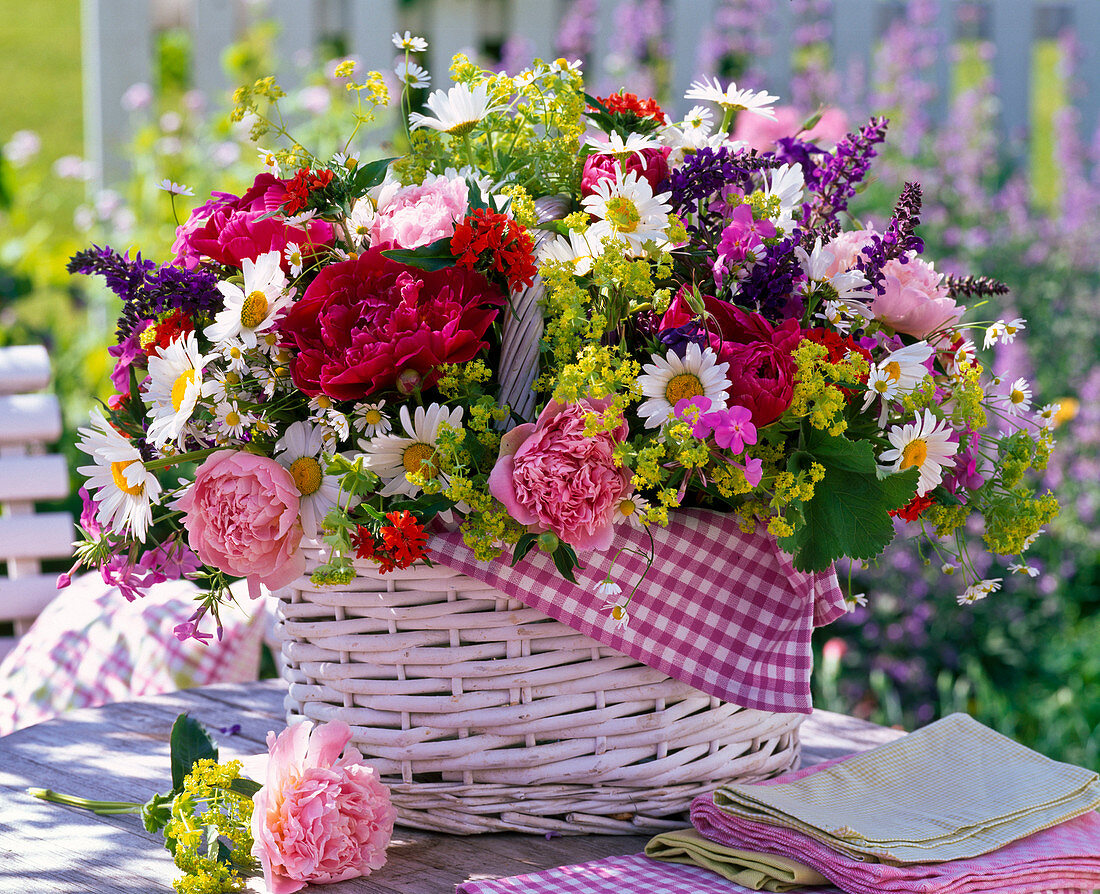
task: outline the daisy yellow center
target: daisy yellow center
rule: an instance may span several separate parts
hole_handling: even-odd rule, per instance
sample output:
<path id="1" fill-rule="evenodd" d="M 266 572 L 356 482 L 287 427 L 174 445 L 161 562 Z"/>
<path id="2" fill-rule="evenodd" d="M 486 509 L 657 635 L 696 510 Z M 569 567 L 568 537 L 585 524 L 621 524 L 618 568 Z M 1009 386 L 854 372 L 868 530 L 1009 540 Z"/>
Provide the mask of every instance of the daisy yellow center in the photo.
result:
<path id="1" fill-rule="evenodd" d="M 434 448 L 430 445 L 418 442 L 411 445 L 402 452 L 402 463 L 407 473 L 416 474 L 423 472 L 434 475 L 437 470 L 434 461 Z M 425 464 L 429 467 L 424 469 Z"/>
<path id="2" fill-rule="evenodd" d="M 379 410 L 371 408 L 365 412 L 363 418 L 367 425 L 377 425 L 382 421 L 382 416 Z"/>
<path id="3" fill-rule="evenodd" d="M 635 503 L 631 500 L 622 500 L 619 505 L 619 512 L 624 516 L 631 516 L 636 510 Z"/>
<path id="4" fill-rule="evenodd" d="M 240 417 L 238 413 L 231 411 L 226 414 L 225 419 L 226 424 L 231 427 L 237 427 L 240 423 Z"/>
<path id="5" fill-rule="evenodd" d="M 902 460 L 900 466 L 901 469 L 907 469 L 915 466 L 919 467 L 923 465 L 927 459 L 928 453 L 928 447 L 925 440 L 918 438 L 908 443 L 902 450 Z"/>
<path id="6" fill-rule="evenodd" d="M 623 196 L 615 196 L 607 202 L 607 219 L 621 232 L 633 232 L 638 228 L 640 221 L 640 215 L 636 206 L 632 200 Z"/>
<path id="7" fill-rule="evenodd" d="M 896 361 L 890 361 L 885 365 L 884 369 L 889 379 L 893 382 L 899 382 L 901 375 L 901 365 Z"/>
<path id="8" fill-rule="evenodd" d="M 332 407 L 332 401 L 325 395 L 318 395 L 315 399 L 317 407 L 321 409 L 328 409 Z"/>
<path id="9" fill-rule="evenodd" d="M 1011 392 L 1010 397 L 1012 404 L 1019 404 L 1025 401 L 1026 397 L 1023 391 L 1015 387 Z"/>
<path id="10" fill-rule="evenodd" d="M 452 136 L 462 137 L 470 133 L 478 124 L 477 120 L 459 122 L 445 131 Z"/>
<path id="11" fill-rule="evenodd" d="M 691 373 L 681 373 L 670 379 L 666 386 L 665 397 L 669 404 L 674 407 L 681 399 L 704 395 L 704 390 L 701 380 L 695 375 Z"/>
<path id="12" fill-rule="evenodd" d="M 241 322 L 244 327 L 251 329 L 258 326 L 266 319 L 269 308 L 267 296 L 261 291 L 255 290 L 246 297 L 241 307 Z"/>
<path id="13" fill-rule="evenodd" d="M 188 369 L 177 377 L 172 387 L 171 394 L 171 400 L 173 409 L 178 412 L 184 401 L 188 387 L 196 380 L 196 370 L 192 369 Z"/>
<path id="14" fill-rule="evenodd" d="M 315 458 L 306 456 L 297 459 L 290 464 L 289 471 L 299 491 L 302 496 L 310 496 L 320 488 L 322 480 L 322 472 L 320 464 Z"/>
<path id="15" fill-rule="evenodd" d="M 622 621 L 625 619 L 627 613 L 624 606 L 616 604 L 612 608 L 610 613 L 613 620 L 617 622 Z"/>
<path id="16" fill-rule="evenodd" d="M 884 394 L 888 391 L 890 383 L 886 379 L 875 380 L 873 387 L 880 394 Z"/>
<path id="17" fill-rule="evenodd" d="M 233 372 L 227 372 L 224 377 L 224 382 L 228 385 L 236 385 L 240 383 L 240 379 L 239 375 Z"/>
<path id="18" fill-rule="evenodd" d="M 127 462 L 117 461 L 111 463 L 111 469 L 112 477 L 116 486 L 125 493 L 132 496 L 141 496 L 145 487 L 142 483 L 132 486 L 128 483 L 124 473 L 127 468 L 137 460 L 132 460 Z"/>

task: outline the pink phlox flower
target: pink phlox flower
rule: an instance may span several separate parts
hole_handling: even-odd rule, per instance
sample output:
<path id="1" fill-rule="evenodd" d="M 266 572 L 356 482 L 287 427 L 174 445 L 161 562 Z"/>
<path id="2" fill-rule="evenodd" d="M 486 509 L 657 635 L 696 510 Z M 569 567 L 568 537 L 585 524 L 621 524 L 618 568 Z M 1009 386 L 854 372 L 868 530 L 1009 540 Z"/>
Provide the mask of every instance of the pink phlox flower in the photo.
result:
<path id="1" fill-rule="evenodd" d="M 744 465 L 738 467 L 743 469 L 746 479 L 750 486 L 754 487 L 758 486 L 763 477 L 762 460 L 759 458 L 751 458 L 746 461 Z"/>
<path id="2" fill-rule="evenodd" d="M 754 220 L 752 208 L 749 204 L 740 204 L 730 215 L 728 224 L 724 227 L 717 251 L 717 257 L 713 266 L 715 282 L 720 288 L 726 272 L 734 265 L 747 261 L 755 263 L 763 253 L 759 250 L 763 244 L 764 239 L 774 237 L 776 232 L 774 225 L 768 219 Z"/>
<path id="3" fill-rule="evenodd" d="M 736 454 L 742 453 L 746 444 L 755 444 L 757 440 L 757 430 L 751 420 L 752 416 L 751 411 L 739 405 L 734 406 L 706 414 L 699 420 L 712 427 L 715 440 L 718 445 Z"/>
<path id="4" fill-rule="evenodd" d="M 679 399 L 672 410 L 676 418 L 692 424 L 692 435 L 701 440 L 709 436 L 711 430 L 701 421 L 704 413 L 710 410 L 712 403 L 711 398 L 701 395 Z"/>

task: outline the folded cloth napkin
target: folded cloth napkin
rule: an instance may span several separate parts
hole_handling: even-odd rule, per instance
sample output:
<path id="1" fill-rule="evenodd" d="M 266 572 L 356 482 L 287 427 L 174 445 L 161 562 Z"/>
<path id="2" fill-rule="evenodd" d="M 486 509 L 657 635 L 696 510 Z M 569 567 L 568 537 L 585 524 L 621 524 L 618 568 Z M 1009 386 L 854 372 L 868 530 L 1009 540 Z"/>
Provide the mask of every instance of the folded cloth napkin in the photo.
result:
<path id="1" fill-rule="evenodd" d="M 954 714 L 909 735 L 792 782 L 776 785 L 729 785 L 716 790 L 713 801 L 727 815 L 757 824 L 795 830 L 854 860 L 910 864 L 973 858 L 1088 812 L 1100 805 L 1100 778 L 1091 770 L 1053 761 L 984 726 L 966 714 Z"/>
<path id="2" fill-rule="evenodd" d="M 692 828 L 662 833 L 650 840 L 645 847 L 645 855 L 655 860 L 701 866 L 754 891 L 789 892 L 806 886 L 827 884 L 829 880 L 812 868 L 787 857 L 760 851 L 748 851 L 729 847 L 705 838 Z"/>
<path id="3" fill-rule="evenodd" d="M 456 894 L 752 894 L 752 890 L 701 867 L 655 861 L 642 854 L 608 857 L 580 864 L 564 866 L 507 878 L 463 882 L 456 887 Z M 822 894 L 843 894 L 836 887 L 790 888 L 791 893 Z"/>

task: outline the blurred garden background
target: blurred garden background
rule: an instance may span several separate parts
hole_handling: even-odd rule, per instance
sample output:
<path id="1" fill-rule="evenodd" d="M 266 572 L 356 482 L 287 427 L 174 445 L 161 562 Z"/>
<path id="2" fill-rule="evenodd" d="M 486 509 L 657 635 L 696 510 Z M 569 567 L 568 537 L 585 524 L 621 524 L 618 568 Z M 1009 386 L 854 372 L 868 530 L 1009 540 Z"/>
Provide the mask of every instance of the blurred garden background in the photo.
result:
<path id="1" fill-rule="evenodd" d="M 1029 370 L 1037 405 L 1061 400 L 1058 446 L 1042 482 L 1060 496 L 1063 513 L 1030 554 L 1038 579 L 999 568 L 979 569 L 986 577 L 1004 577 L 1004 590 L 975 605 L 960 607 L 938 561 L 921 559 L 903 535 L 875 566 L 851 568 L 853 589 L 866 594 L 867 604 L 819 634 L 814 701 L 823 707 L 912 728 L 959 709 L 1051 756 L 1100 769 L 1100 255 L 1100 134 L 1083 125 L 1078 67 L 1100 35 L 1081 26 L 1070 3 L 1005 3 L 1031 18 L 1033 38 L 1018 63 L 1029 73 L 1026 115 L 1013 114 L 995 74 L 989 1 L 913 0 L 861 3 L 876 16 L 877 30 L 861 71 L 835 65 L 840 0 L 706 0 L 710 23 L 690 60 L 668 35 L 672 0 L 561 0 L 554 10 L 552 33 L 529 34 L 507 0 L 451 0 L 464 16 L 488 16 L 499 26 L 467 51 L 516 71 L 539 45 L 596 71 L 593 93 L 625 87 L 675 105 L 671 89 L 683 72 L 711 74 L 782 94 L 787 132 L 745 134 L 762 142 L 791 132 L 809 115 L 826 109 L 830 125 L 857 128 L 873 113 L 887 115 L 891 123 L 876 178 L 851 209 L 859 220 L 883 222 L 906 179 L 924 187 L 926 255 L 944 272 L 989 274 L 1011 286 L 991 317 L 1028 319 L 1026 338 L 996 349 L 1013 352 L 1014 367 Z M 167 261 L 176 224 L 212 190 L 243 191 L 259 167 L 246 125 L 230 124 L 228 92 L 196 89 L 199 82 L 245 83 L 274 71 L 289 72 L 297 139 L 322 151 L 349 119 L 349 98 L 330 73 L 349 48 L 341 32 L 317 25 L 314 51 L 280 60 L 281 24 L 263 0 L 237 4 L 235 40 L 218 54 L 218 78 L 196 78 L 195 60 L 206 59 L 187 26 L 187 0 L 157 3 L 149 79 L 130 84 L 117 100 L 124 117 L 126 175 L 112 179 L 88 157 L 84 93 L 88 51 L 80 17 L 97 4 L 79 0 L 36 0 L 34 24 L 20 0 L 0 0 L 0 71 L 5 88 L 0 101 L 0 344 L 47 343 L 68 431 L 61 447 L 76 468 L 75 431 L 96 399 L 107 396 L 117 300 L 96 283 L 65 273 L 68 257 L 91 242 Z M 380 126 L 360 140 L 363 154 L 379 156 L 391 132 Z M 403 0 L 399 9 L 416 25 L 432 0 Z M 157 187 L 165 178 L 193 189 L 194 197 L 172 196 Z M 782 89 L 770 81 L 779 51 L 784 54 Z M 392 71 L 394 58 L 362 59 L 366 67 Z M 944 34 L 944 4 L 950 4 L 951 34 Z M 436 69 L 432 86 L 444 86 L 447 72 Z M 778 3 L 786 29 L 775 28 Z"/>

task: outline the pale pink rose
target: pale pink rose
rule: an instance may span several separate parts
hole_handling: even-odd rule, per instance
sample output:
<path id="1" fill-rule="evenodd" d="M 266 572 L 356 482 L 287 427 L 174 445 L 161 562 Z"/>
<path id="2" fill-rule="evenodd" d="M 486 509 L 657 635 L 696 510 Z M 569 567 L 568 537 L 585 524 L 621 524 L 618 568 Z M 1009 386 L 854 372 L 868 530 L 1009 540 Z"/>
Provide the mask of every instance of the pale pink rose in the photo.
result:
<path id="1" fill-rule="evenodd" d="M 378 212 L 370 226 L 370 239 L 372 247 L 385 243 L 391 247 L 414 248 L 453 235 L 456 221 L 465 218 L 468 206 L 468 187 L 465 179 L 439 176 L 420 185 L 400 188 L 386 187 L 380 196 Z"/>
<path id="2" fill-rule="evenodd" d="M 875 318 L 899 332 L 921 339 L 957 322 L 963 311 L 949 295 L 947 287 L 942 283 L 943 275 L 935 270 L 932 265 L 910 252 L 908 262 L 903 264 L 900 260 L 890 259 L 883 267 L 883 293 L 876 296 L 869 306 Z"/>
<path id="3" fill-rule="evenodd" d="M 274 460 L 241 451 L 223 450 L 210 455 L 198 469 L 192 486 L 176 505 L 185 512 L 183 523 L 188 533 L 189 545 L 203 563 L 235 576 L 246 577 L 252 597 L 259 595 L 259 583 L 275 589 L 285 586 L 304 572 L 304 557 L 298 549 L 302 536 L 299 514 L 299 492 L 289 472 Z"/>
<path id="4" fill-rule="evenodd" d="M 853 269 L 864 247 L 870 244 L 871 238 L 877 232 L 872 228 L 864 230 L 854 230 L 841 232 L 824 246 L 825 250 L 833 254 L 834 259 L 826 269 L 826 275 L 831 278 L 839 273 L 846 272 Z"/>
<path id="5" fill-rule="evenodd" d="M 252 855 L 260 860 L 267 889 L 271 894 L 292 894 L 309 883 L 329 883 L 365 876 L 384 865 L 396 815 L 388 791 L 372 768 L 362 763 L 362 755 L 353 747 L 345 748 L 351 738 L 351 728 L 341 720 L 313 727 L 307 722 L 292 725 L 278 735 L 268 733 L 269 755 L 264 786 L 253 797 L 252 831 L 254 839 Z"/>
<path id="6" fill-rule="evenodd" d="M 774 107 L 776 121 L 754 114 L 738 114 L 732 138 L 744 141 L 760 152 L 769 152 L 775 149 L 775 142 L 782 138 L 793 137 L 807 116 L 790 106 Z M 823 113 L 817 124 L 807 132 L 799 135 L 799 139 L 822 146 L 833 146 L 846 135 L 848 127 L 847 117 L 842 110 L 828 107 Z"/>
<path id="7" fill-rule="evenodd" d="M 543 531 L 550 531 L 577 550 L 607 549 L 612 542 L 614 509 L 630 491 L 631 471 L 613 461 L 614 447 L 626 438 L 629 429 L 625 420 L 610 432 L 588 435 L 584 434 L 586 414 L 605 413 L 610 405 L 610 399 L 583 399 L 573 404 L 549 403 L 535 422 L 518 426 L 503 437 L 498 460 L 489 477 L 489 489 L 516 521 Z"/>

